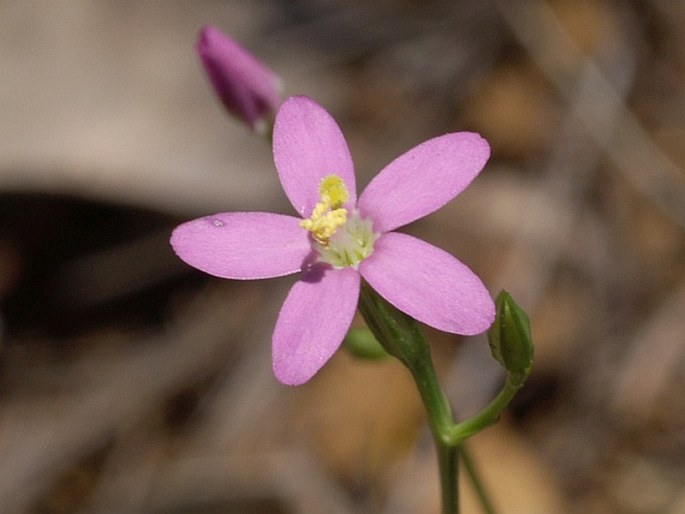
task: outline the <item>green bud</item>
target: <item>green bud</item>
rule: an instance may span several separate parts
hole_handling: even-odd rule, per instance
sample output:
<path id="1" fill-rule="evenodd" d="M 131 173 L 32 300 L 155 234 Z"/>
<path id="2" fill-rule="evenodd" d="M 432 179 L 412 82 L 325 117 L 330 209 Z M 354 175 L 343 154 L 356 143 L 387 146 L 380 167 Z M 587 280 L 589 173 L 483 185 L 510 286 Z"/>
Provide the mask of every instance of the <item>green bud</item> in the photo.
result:
<path id="1" fill-rule="evenodd" d="M 343 343 L 353 356 L 364 359 L 371 360 L 376 360 L 388 357 L 388 354 L 377 340 L 369 329 L 365 327 L 356 327 L 349 330 L 345 338 Z"/>
<path id="2" fill-rule="evenodd" d="M 514 301 L 507 291 L 502 290 L 496 300 L 496 320 L 488 331 L 488 338 L 492 356 L 511 374 L 517 374 L 523 377 L 527 376 L 531 369 L 533 356 L 533 345 L 531 335 L 529 317 Z"/>

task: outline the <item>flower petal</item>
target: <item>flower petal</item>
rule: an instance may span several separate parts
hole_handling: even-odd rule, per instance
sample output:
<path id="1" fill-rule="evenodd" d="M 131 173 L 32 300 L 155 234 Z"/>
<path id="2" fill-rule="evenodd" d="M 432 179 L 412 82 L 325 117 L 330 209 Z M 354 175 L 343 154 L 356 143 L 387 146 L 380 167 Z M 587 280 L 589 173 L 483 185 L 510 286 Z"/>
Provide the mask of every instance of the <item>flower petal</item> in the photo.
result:
<path id="1" fill-rule="evenodd" d="M 238 212 L 236 213 L 222 213 L 193 220 L 177 227 L 172 233 L 171 244 L 178 256 L 188 264 L 202 271 L 222 278 L 241 279 L 259 279 L 286 275 L 299 271 L 312 252 L 311 246 L 306 231 L 299 226 L 300 220 L 296 217 L 260 212 Z"/>
<path id="2" fill-rule="evenodd" d="M 464 190 L 483 168 L 490 155 L 490 149 L 488 143 L 476 133 L 462 132 L 449 134 L 426 141 L 396 159 L 387 166 L 371 181 L 359 198 L 359 208 L 362 216 L 373 220 L 375 231 L 386 232 L 407 224 L 435 211 Z"/>
<path id="3" fill-rule="evenodd" d="M 319 200 L 319 186 L 321 179 L 330 174 L 338 175 L 345 183 L 349 191 L 348 205 L 352 207 L 356 204 L 356 190 L 354 168 L 347 144 L 340 129 L 332 117 L 320 106 L 309 98 L 300 96 L 287 99 L 278 111 L 275 122 L 273 137 L 273 150 L 275 163 L 284 191 L 297 212 L 303 217 L 309 217 L 314 207 Z"/>
<path id="4" fill-rule="evenodd" d="M 353 268 L 336 270 L 323 265 L 315 265 L 292 287 L 281 309 L 273 335 L 272 350 L 274 372 L 278 380 L 287 385 L 299 385 L 309 380 L 328 360 L 338 348 L 351 324 L 358 303 L 360 284 L 360 276 Z"/>
<path id="5" fill-rule="evenodd" d="M 493 323 L 495 312 L 494 303 L 483 283 L 468 267 L 443 250 L 408 235 L 394 232 L 382 235 L 375 243 L 373 254 L 360 264 L 359 271 L 371 286 L 388 301 L 403 312 L 426 324 L 443 331 L 467 335 L 473 335 L 484 331 Z"/>

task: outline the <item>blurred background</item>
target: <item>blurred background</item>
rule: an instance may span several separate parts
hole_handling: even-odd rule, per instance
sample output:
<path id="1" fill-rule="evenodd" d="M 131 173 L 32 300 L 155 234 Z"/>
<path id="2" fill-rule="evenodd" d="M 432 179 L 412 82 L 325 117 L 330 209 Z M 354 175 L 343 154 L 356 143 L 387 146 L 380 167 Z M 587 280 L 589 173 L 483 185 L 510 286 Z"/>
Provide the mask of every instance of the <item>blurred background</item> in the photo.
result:
<path id="1" fill-rule="evenodd" d="M 167 240 L 174 225 L 200 215 L 237 210 L 291 211 L 279 185 L 268 145 L 222 111 L 193 51 L 200 26 L 211 23 L 235 37 L 282 77 L 286 94 L 307 94 L 326 107 L 342 125 L 354 157 L 361 189 L 386 163 L 422 141 L 449 131 L 476 130 L 492 144 L 488 167 L 462 195 L 435 214 L 405 229 L 451 252 L 479 274 L 494 295 L 505 286 L 531 316 L 537 351 L 533 374 L 499 424 L 474 437 L 469 445 L 502 514 L 684 514 L 685 506 L 685 3 L 667 0 L 376 0 L 85 1 L 1 0 L 0 13 L 0 513 L 262 513 L 438 513 L 436 464 L 421 405 L 405 370 L 393 361 L 363 362 L 341 350 L 313 381 L 295 389 L 279 385 L 271 374 L 270 333 L 292 278 L 246 283 L 215 280 L 183 265 L 172 253 Z M 429 331 L 441 377 L 460 417 L 474 412 L 496 394 L 502 379 L 482 337 L 462 338 Z M 464 513 L 479 513 L 467 483 L 463 486 Z"/>

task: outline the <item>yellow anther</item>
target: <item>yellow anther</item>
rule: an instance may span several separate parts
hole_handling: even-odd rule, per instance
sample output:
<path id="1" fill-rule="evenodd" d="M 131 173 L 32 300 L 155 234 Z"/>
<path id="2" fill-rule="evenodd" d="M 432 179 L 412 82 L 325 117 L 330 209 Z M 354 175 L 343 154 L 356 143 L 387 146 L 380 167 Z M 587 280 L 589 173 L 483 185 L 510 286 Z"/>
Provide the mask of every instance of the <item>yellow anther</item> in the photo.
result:
<path id="1" fill-rule="evenodd" d="M 310 218 L 301 221 L 299 226 L 312 233 L 312 237 L 319 243 L 325 247 L 329 244 L 330 239 L 339 227 L 345 225 L 347 218 L 347 210 L 341 207 L 349 199 L 349 194 L 345 185 L 342 179 L 336 175 L 328 175 L 320 182 L 319 192 L 322 201 L 315 205 Z"/>
<path id="2" fill-rule="evenodd" d="M 325 205 L 321 203 L 315 208 L 311 218 L 300 221 L 300 226 L 312 233 L 312 237 L 318 242 L 324 246 L 328 245 L 330 239 L 339 227 L 343 226 L 347 220 L 347 210 L 342 208 L 333 210 L 328 210 L 319 215 L 316 212 L 320 206 Z"/>

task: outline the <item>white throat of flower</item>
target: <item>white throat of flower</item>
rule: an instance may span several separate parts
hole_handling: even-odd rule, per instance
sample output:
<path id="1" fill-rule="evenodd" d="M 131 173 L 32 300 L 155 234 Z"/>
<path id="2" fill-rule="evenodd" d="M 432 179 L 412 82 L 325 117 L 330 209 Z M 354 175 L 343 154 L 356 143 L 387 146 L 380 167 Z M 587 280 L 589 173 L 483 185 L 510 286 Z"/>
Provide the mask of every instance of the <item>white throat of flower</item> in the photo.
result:
<path id="1" fill-rule="evenodd" d="M 310 217 L 301 221 L 300 226 L 311 233 L 314 249 L 318 252 L 320 261 L 325 262 L 336 268 L 342 268 L 350 266 L 356 269 L 361 261 L 373 253 L 373 246 L 378 234 L 374 234 L 371 220 L 361 218 L 356 209 L 350 213 L 342 206 L 349 200 L 349 194 L 345 183 L 339 176 L 332 174 L 323 178 L 319 186 L 319 193 L 321 201 L 316 204 Z"/>

